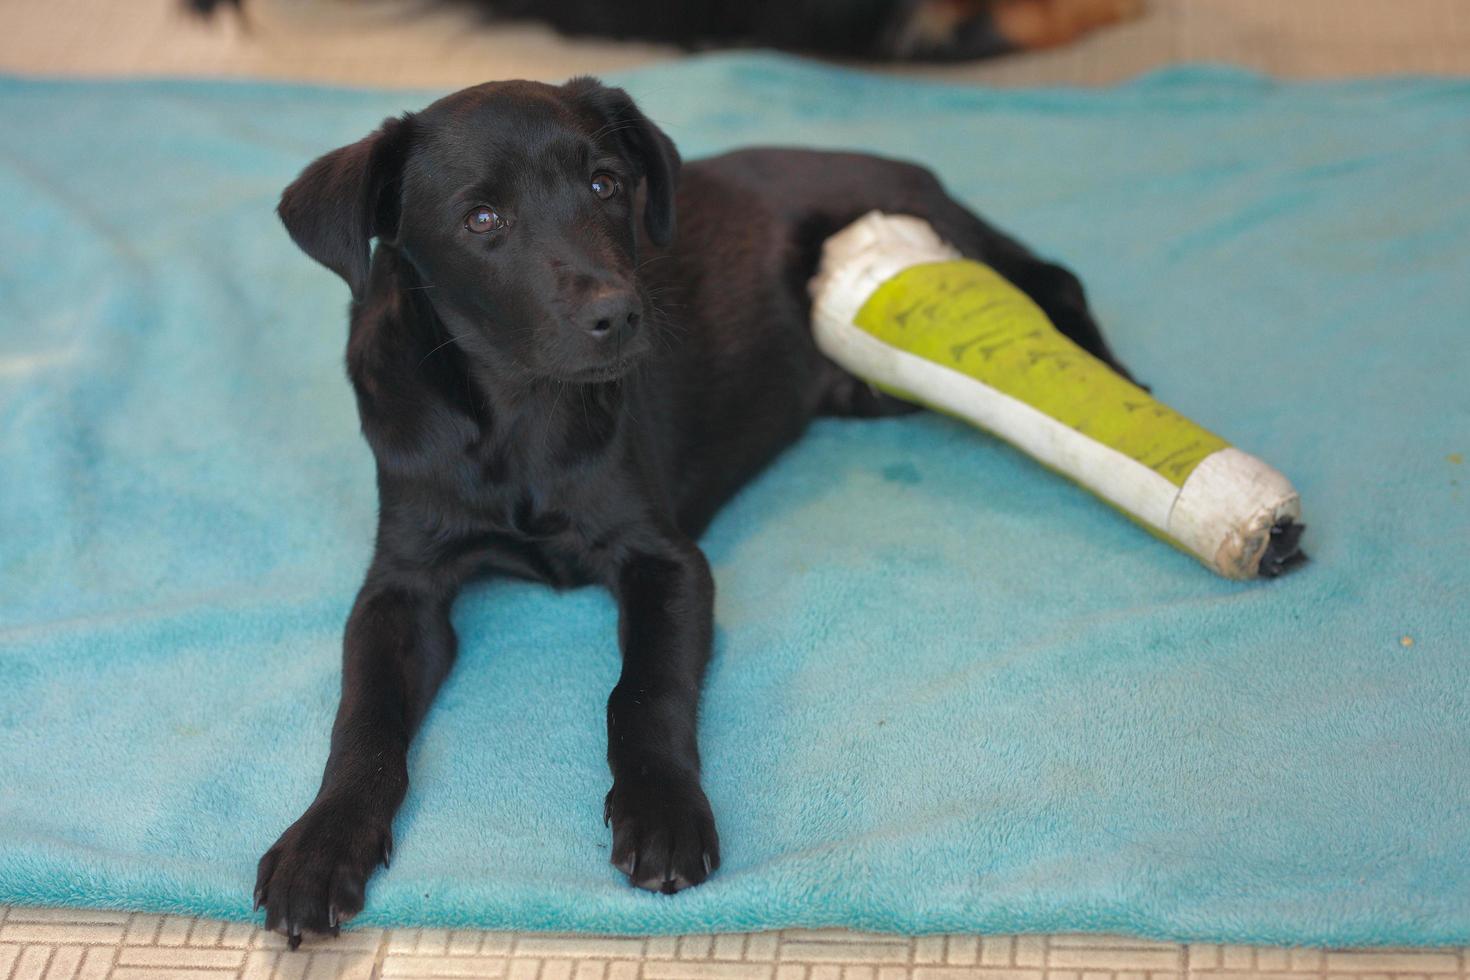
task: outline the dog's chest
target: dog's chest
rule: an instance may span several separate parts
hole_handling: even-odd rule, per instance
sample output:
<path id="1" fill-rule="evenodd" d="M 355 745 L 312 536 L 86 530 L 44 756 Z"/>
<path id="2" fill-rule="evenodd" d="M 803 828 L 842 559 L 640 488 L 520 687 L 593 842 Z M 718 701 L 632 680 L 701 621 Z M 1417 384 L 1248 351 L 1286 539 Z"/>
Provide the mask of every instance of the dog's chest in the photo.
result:
<path id="1" fill-rule="evenodd" d="M 505 453 L 489 453 L 487 459 L 478 455 L 473 461 L 473 474 L 468 499 L 464 501 L 478 521 L 499 533 L 527 541 L 549 541 L 572 534 L 576 530 L 572 516 L 576 501 L 558 479 L 527 471 L 524 465 L 517 466 Z"/>
<path id="2" fill-rule="evenodd" d="M 471 447 L 467 455 L 465 493 L 460 502 L 468 521 L 476 530 L 475 537 L 492 565 L 559 585 L 582 583 L 597 578 L 599 543 L 607 517 L 589 492 L 590 474 L 560 466 L 550 466 L 538 454 L 539 447 L 487 442 Z"/>

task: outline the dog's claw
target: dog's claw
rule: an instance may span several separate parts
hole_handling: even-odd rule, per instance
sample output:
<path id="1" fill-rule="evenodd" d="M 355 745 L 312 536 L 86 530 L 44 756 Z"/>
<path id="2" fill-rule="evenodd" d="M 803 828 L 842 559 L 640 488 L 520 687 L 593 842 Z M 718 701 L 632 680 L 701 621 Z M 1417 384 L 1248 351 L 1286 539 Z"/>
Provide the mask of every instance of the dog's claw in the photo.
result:
<path id="1" fill-rule="evenodd" d="M 713 870 L 711 857 L 708 851 L 702 853 L 703 868 L 707 877 L 711 875 Z"/>
<path id="2" fill-rule="evenodd" d="M 621 861 L 617 861 L 613 864 L 617 869 L 630 877 L 635 875 L 638 865 L 639 856 L 637 850 L 633 848 Z"/>
<path id="3" fill-rule="evenodd" d="M 289 926 L 288 939 L 288 946 L 293 951 L 297 950 L 301 944 L 302 940 L 302 933 L 298 924 L 293 923 Z"/>
<path id="4" fill-rule="evenodd" d="M 381 863 L 385 869 L 390 868 L 394 844 L 390 833 L 384 840 L 381 847 Z"/>

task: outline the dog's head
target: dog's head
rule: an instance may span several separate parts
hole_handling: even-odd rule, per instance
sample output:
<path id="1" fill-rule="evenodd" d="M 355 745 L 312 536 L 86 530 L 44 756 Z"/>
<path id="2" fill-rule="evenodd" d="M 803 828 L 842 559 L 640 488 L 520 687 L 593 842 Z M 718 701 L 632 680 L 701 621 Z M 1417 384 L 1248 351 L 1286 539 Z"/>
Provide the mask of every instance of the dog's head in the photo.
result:
<path id="1" fill-rule="evenodd" d="M 649 346 L 647 298 L 638 283 L 636 253 L 638 198 L 648 239 L 663 246 L 673 237 L 679 157 L 670 139 L 644 116 L 625 92 L 582 77 L 559 87 L 530 82 L 489 83 L 452 94 L 417 113 L 387 120 L 374 134 L 315 160 L 283 193 L 278 212 L 295 242 L 313 258 L 342 276 L 359 299 L 367 288 L 372 238 L 393 244 L 413 265 L 429 300 L 463 348 L 524 376 L 591 381 L 618 377 Z"/>

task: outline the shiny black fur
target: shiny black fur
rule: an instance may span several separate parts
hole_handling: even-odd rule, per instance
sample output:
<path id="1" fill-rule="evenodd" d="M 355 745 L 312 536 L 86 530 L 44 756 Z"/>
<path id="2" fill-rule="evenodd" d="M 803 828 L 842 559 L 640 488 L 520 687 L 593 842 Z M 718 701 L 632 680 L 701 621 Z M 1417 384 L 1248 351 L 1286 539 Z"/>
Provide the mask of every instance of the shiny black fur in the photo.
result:
<path id="1" fill-rule="evenodd" d="M 870 209 L 920 215 L 966 254 L 985 260 L 1027 292 L 1081 345 L 1112 362 L 1075 276 L 1038 258 L 961 207 L 919 166 L 869 156 L 756 148 L 682 166 L 675 148 L 622 91 L 582 78 L 559 88 L 524 81 L 487 84 L 456 93 L 310 165 L 284 193 L 279 214 L 298 245 L 347 281 L 353 294 L 347 362 L 367 440 L 376 456 L 380 514 L 375 554 L 346 628 L 341 702 L 316 800 L 260 860 L 256 895 L 269 924 L 298 942 L 303 930 L 331 931 L 362 908 L 367 878 L 391 855 L 392 821 L 407 788 L 406 748 L 456 657 L 450 608 L 461 585 L 476 575 L 517 576 L 560 586 L 600 582 L 618 599 L 623 670 L 608 702 L 612 861 L 639 887 L 670 892 L 702 882 L 720 863 L 719 838 L 701 782 L 696 725 L 701 679 L 710 653 L 714 583 L 696 539 L 721 504 L 794 440 L 816 414 L 874 415 L 910 409 L 848 376 L 819 354 L 810 336 L 807 286 L 824 239 Z M 478 234 L 466 229 L 466 213 L 492 205 L 507 222 L 503 230 Z M 622 191 L 603 201 L 589 186 L 598 171 L 616 176 Z"/>

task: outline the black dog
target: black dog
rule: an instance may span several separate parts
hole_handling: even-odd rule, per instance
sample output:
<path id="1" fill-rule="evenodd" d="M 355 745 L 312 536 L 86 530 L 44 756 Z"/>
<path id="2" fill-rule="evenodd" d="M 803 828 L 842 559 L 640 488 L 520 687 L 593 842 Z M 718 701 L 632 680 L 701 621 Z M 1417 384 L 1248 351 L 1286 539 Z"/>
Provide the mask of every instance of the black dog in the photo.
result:
<path id="1" fill-rule="evenodd" d="M 618 599 L 623 670 L 608 703 L 612 862 L 641 888 L 672 892 L 703 881 L 721 862 L 714 820 L 701 784 L 695 717 L 711 642 L 713 581 L 696 539 L 721 504 L 796 438 L 816 414 L 870 416 L 912 409 L 875 392 L 822 357 L 810 339 L 808 287 L 824 239 L 870 209 L 922 216 L 966 255 L 984 260 L 1030 295 L 1067 335 L 1112 364 L 1077 279 L 969 214 L 921 167 L 867 156 L 771 149 L 738 152 L 683 167 L 671 141 L 619 90 L 580 78 L 559 88 L 525 81 L 486 84 L 453 94 L 311 164 L 284 193 L 278 212 L 296 243 L 348 282 L 353 296 L 347 360 L 366 437 L 376 457 L 381 511 L 374 558 L 346 627 L 342 695 L 322 784 L 314 802 L 260 860 L 255 900 L 295 946 L 304 930 L 332 931 L 361 909 L 369 874 L 391 856 L 393 819 L 407 788 L 406 748 L 456 656 L 449 607 L 466 579 L 484 573 L 532 578 L 557 587 L 600 582 Z"/>
<path id="2" fill-rule="evenodd" d="M 492 21 L 500 18 L 541 20 L 567 34 L 676 43 L 687 48 L 739 45 L 769 47 L 850 58 L 917 61 L 958 61 L 991 57 L 1017 50 L 1045 48 L 1069 42 L 1094 29 L 1138 14 L 1143 0 L 741 0 L 531 0 L 468 0 Z M 187 7 L 206 17 L 222 6 L 232 7 L 243 16 L 245 0 L 183 0 Z M 436 13 L 417 1 L 405 15 Z"/>

